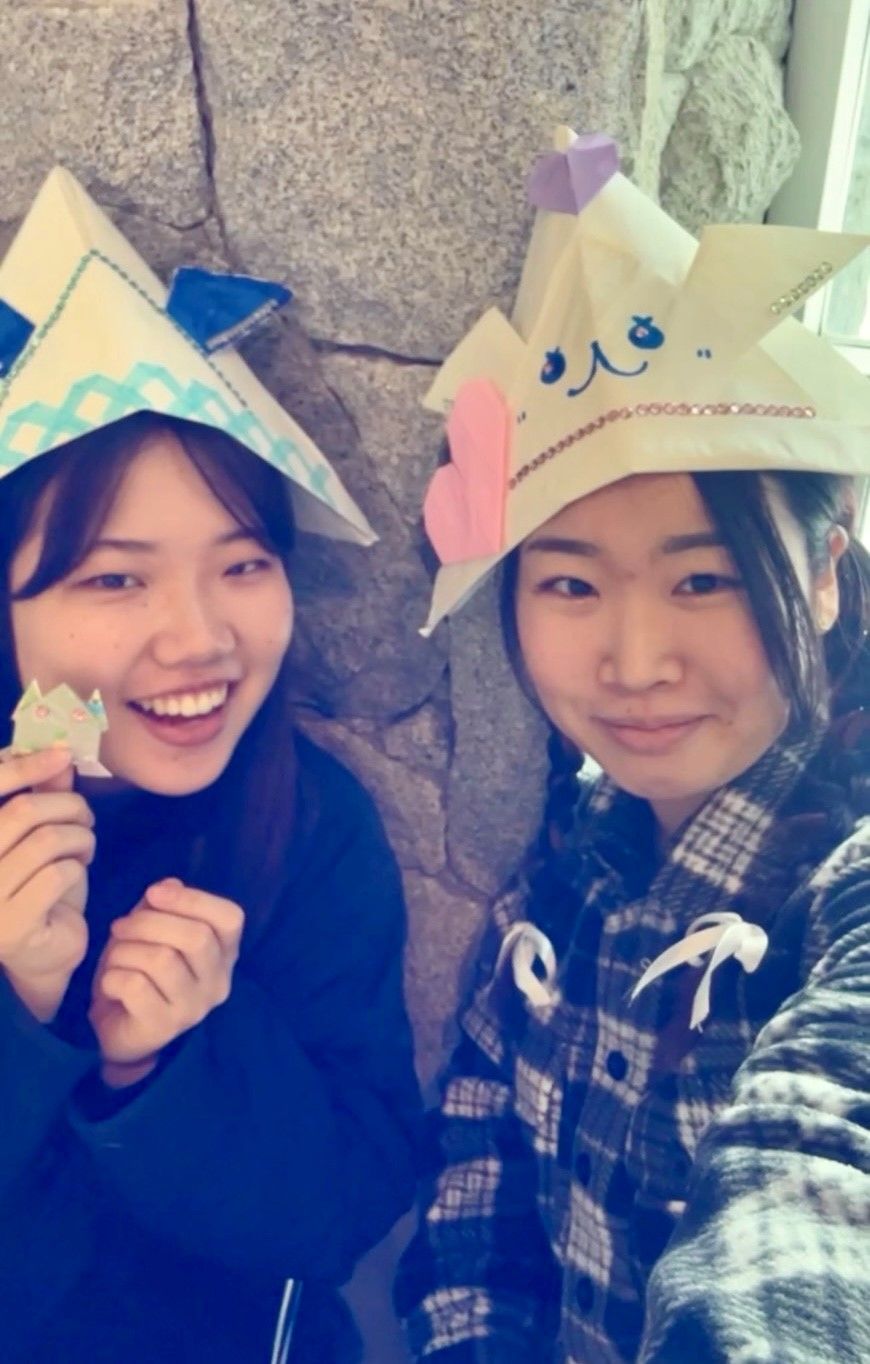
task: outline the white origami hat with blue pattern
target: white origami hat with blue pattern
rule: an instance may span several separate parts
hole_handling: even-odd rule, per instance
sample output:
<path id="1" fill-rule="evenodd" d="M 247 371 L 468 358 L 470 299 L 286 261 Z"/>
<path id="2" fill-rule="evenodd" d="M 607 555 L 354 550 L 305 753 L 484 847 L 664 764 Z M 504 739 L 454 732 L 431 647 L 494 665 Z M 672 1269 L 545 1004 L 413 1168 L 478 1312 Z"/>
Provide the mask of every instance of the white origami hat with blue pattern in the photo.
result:
<path id="1" fill-rule="evenodd" d="M 58 167 L 49 174 L 0 267 L 0 475 L 79 436 L 142 410 L 184 418 L 221 430 L 281 471 L 291 482 L 295 516 L 302 529 L 362 544 L 374 543 L 375 534 L 320 450 L 229 346 L 265 314 L 291 297 L 283 286 L 242 276 L 219 276 L 196 270 L 179 270 L 169 291 L 69 172 Z"/>
<path id="2" fill-rule="evenodd" d="M 441 562 L 426 632 L 462 603 L 505 555 L 568 504 L 610 483 L 636 474 L 734 469 L 826 471 L 870 475 L 870 383 L 828 344 L 788 315 L 863 249 L 870 237 L 761 225 L 707 227 L 698 242 L 620 174 L 613 140 L 597 134 L 580 137 L 560 127 L 555 150 L 538 160 L 529 181 L 529 196 L 538 212 L 512 319 L 490 308 L 443 363 L 425 404 L 446 414 L 451 461 L 434 472 L 423 506 L 426 529 Z"/>

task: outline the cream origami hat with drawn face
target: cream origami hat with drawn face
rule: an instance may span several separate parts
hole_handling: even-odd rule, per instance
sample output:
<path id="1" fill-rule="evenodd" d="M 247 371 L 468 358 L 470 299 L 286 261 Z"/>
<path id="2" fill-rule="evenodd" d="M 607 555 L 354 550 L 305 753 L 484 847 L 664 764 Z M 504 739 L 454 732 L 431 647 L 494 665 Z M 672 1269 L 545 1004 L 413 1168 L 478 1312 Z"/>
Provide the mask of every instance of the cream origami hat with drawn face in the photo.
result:
<path id="1" fill-rule="evenodd" d="M 562 127 L 556 134 L 556 151 L 538 160 L 529 181 L 529 196 L 539 209 L 511 322 L 495 308 L 484 314 L 443 364 L 424 402 L 446 413 L 451 458 L 430 481 L 424 504 L 424 524 L 441 562 L 425 633 L 460 605 L 508 552 L 572 501 L 632 474 L 732 469 L 831 471 L 855 475 L 870 474 L 870 384 L 826 342 L 788 316 L 870 242 L 870 237 L 753 224 L 705 228 L 698 242 L 618 172 L 615 144 L 599 134 L 581 137 Z"/>
<path id="2" fill-rule="evenodd" d="M 297 520 L 302 529 L 369 545 L 376 536 L 317 446 L 262 385 L 238 354 L 226 347 L 291 295 L 283 286 L 243 276 L 224 276 L 190 268 L 178 271 L 169 291 L 69 172 L 57 167 L 48 175 L 0 268 L 0 475 L 75 438 L 136 412 L 148 411 L 192 420 L 225 432 L 288 476 Z"/>

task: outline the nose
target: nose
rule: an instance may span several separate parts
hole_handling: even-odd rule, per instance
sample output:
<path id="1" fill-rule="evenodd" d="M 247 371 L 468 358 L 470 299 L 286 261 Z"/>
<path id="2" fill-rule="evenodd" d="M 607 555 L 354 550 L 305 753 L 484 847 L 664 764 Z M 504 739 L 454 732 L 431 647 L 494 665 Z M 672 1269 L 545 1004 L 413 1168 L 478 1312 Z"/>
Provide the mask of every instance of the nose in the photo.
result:
<path id="1" fill-rule="evenodd" d="M 602 685 L 626 692 L 644 692 L 660 685 L 673 685 L 683 679 L 684 663 L 674 632 L 672 620 L 647 597 L 639 597 L 614 605 L 606 630 L 601 653 L 599 675 Z"/>
<path id="2" fill-rule="evenodd" d="M 160 605 L 160 617 L 152 639 L 152 654 L 161 667 L 200 666 L 223 659 L 234 651 L 237 641 L 235 629 L 214 600 L 196 584 L 174 586 L 166 595 Z"/>

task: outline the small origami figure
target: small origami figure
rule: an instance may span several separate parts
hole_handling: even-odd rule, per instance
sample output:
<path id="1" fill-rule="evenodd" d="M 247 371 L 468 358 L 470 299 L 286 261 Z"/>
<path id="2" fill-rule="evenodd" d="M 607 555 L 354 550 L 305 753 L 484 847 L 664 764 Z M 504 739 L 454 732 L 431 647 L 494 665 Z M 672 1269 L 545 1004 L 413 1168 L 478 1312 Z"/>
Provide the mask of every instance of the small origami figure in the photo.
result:
<path id="1" fill-rule="evenodd" d="M 12 743 L 2 756 L 40 751 L 60 741 L 70 745 L 74 765 L 83 776 L 106 777 L 112 775 L 99 761 L 100 736 L 109 728 L 100 692 L 95 690 L 85 703 L 68 684 L 60 684 L 44 695 L 35 679 L 27 687 L 12 714 L 14 725 Z"/>

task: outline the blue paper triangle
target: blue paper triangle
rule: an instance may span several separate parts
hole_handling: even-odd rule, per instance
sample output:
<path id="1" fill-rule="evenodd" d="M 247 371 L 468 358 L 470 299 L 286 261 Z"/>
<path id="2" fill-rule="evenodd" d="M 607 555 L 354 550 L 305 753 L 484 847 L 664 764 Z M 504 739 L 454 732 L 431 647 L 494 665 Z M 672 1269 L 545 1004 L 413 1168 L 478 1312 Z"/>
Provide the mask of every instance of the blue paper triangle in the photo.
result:
<path id="1" fill-rule="evenodd" d="M 34 329 L 33 324 L 5 302 L 0 299 L 0 377 L 5 376 L 25 347 Z"/>
<path id="2" fill-rule="evenodd" d="M 292 298 L 291 291 L 279 283 L 241 275 L 214 273 L 195 267 L 181 267 L 174 273 L 166 306 L 167 314 L 205 351 L 212 352 L 234 344 L 276 310 Z"/>

